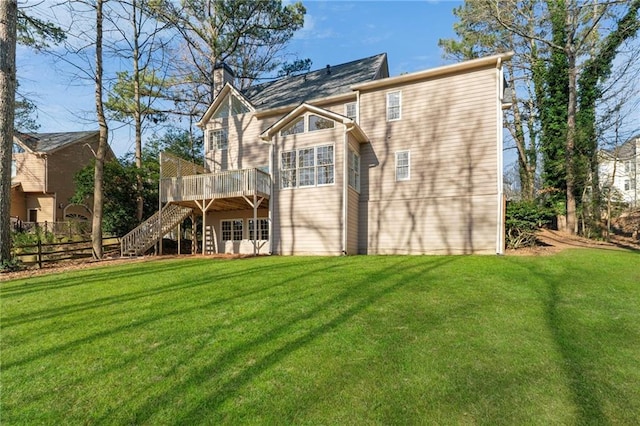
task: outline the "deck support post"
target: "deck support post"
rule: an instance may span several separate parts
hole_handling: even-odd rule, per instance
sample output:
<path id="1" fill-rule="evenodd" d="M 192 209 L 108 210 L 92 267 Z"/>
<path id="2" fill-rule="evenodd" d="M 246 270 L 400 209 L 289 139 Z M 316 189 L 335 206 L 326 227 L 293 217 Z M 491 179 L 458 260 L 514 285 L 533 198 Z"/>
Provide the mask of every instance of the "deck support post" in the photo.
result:
<path id="1" fill-rule="evenodd" d="M 203 239 L 202 244 L 202 254 L 205 254 L 206 234 L 206 214 L 212 205 L 215 200 L 213 197 L 207 204 L 207 200 L 202 200 L 202 204 L 198 200 L 194 200 L 195 204 L 199 207 L 202 213 L 203 218 L 202 225 L 202 235 Z M 215 234 L 215 226 L 213 229 L 214 249 L 216 253 L 218 252 L 217 241 Z"/>
<path id="2" fill-rule="evenodd" d="M 259 200 L 254 192 L 253 197 L 253 201 L 252 201 L 244 195 L 242 196 L 247 203 L 253 208 L 253 222 L 254 232 L 253 245 L 254 251 L 253 255 L 257 257 L 257 236 L 258 232 L 257 217 L 257 210 L 260 205 L 264 199 L 262 196 Z"/>

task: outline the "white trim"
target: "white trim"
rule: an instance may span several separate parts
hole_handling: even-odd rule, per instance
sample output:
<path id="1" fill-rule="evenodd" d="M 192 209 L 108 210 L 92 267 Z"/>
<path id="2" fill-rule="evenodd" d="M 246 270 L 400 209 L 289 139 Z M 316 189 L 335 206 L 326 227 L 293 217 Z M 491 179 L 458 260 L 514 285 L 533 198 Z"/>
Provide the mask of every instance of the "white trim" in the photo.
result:
<path id="1" fill-rule="evenodd" d="M 504 139 L 503 130 L 503 126 L 504 114 L 502 106 L 502 92 L 504 77 L 501 61 L 502 60 L 498 59 L 496 76 L 498 80 L 497 88 L 496 105 L 497 137 L 496 144 L 497 166 L 497 212 L 496 247 L 496 254 L 500 255 L 504 254 L 505 240 L 505 222 L 504 217 L 505 213 L 504 208 L 504 194 L 503 169 L 504 165 L 503 150 Z"/>
<path id="2" fill-rule="evenodd" d="M 393 77 L 384 78 L 358 84 L 351 86 L 351 90 L 367 90 L 383 88 L 403 83 L 407 83 L 434 77 L 439 76 L 452 74 L 493 65 L 499 67 L 501 62 L 510 60 L 513 57 L 514 51 L 507 52 L 482 58 L 465 61 L 458 63 L 425 70 Z"/>
<path id="3" fill-rule="evenodd" d="M 220 222 L 220 236 L 221 242 L 230 241 L 243 241 L 245 238 L 245 233 L 244 218 L 231 218 L 227 219 L 221 219 Z M 243 224 L 242 225 L 242 230 L 241 228 L 242 235 L 240 239 L 238 240 L 233 238 L 235 230 L 233 228 L 230 230 L 232 239 L 225 239 L 224 236 L 224 232 L 223 225 L 221 225 L 225 222 L 229 222 L 233 223 L 237 221 L 238 221 Z"/>
<path id="4" fill-rule="evenodd" d="M 293 149 L 280 151 L 278 169 L 279 182 L 277 182 L 278 188 L 281 190 L 287 190 L 309 188 L 329 186 L 335 185 L 336 181 L 336 168 L 337 170 L 336 157 L 335 142 L 314 145 Z M 333 182 L 329 183 L 318 183 L 318 168 L 323 166 L 318 164 L 317 158 L 318 152 L 318 148 L 323 148 L 326 147 L 331 147 L 333 155 L 332 161 L 333 171 Z M 301 185 L 299 159 L 299 152 L 304 150 L 313 150 L 313 165 L 314 181 L 313 185 Z M 296 183 L 294 186 L 283 187 L 282 182 L 283 172 L 282 155 L 289 152 L 295 152 L 295 158 L 294 162 L 295 168 L 285 170 L 294 170 Z M 305 169 L 312 168 L 309 166 L 305 167 Z"/>
<path id="5" fill-rule="evenodd" d="M 359 109 L 357 100 L 352 102 L 349 102 L 344 104 L 344 115 L 349 118 L 353 120 L 357 123 L 359 122 Z M 355 117 L 350 117 L 348 114 L 348 107 L 352 104 L 355 110 Z"/>
<path id="6" fill-rule="evenodd" d="M 409 150 L 400 150 L 395 152 L 395 165 L 394 169 L 395 179 L 396 182 L 409 181 L 411 178 L 411 151 Z M 407 177 L 405 178 L 399 179 L 398 176 L 398 154 L 400 154 L 401 153 L 407 153 Z"/>
<path id="7" fill-rule="evenodd" d="M 398 121 L 402 119 L 402 90 L 394 90 L 385 93 L 386 101 L 386 121 L 389 122 Z M 398 118 L 389 118 L 390 104 L 389 100 L 391 95 L 398 93 L 398 106 L 397 104 L 398 111 Z"/>

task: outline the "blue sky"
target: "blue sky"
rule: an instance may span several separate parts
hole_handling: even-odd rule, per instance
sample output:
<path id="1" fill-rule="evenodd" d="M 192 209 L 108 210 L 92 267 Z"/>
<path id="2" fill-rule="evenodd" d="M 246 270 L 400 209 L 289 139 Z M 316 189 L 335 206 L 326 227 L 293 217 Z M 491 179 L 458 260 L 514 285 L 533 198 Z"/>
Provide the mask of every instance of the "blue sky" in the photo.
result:
<path id="1" fill-rule="evenodd" d="M 438 45 L 438 39 L 453 37 L 452 27 L 455 20 L 452 11 L 462 1 L 303 1 L 307 11 L 304 28 L 296 34 L 288 50 L 302 58 L 309 58 L 313 61 L 312 69 L 322 68 L 329 64 L 334 65 L 384 52 L 388 54 L 389 67 L 391 76 L 438 66 L 451 62 L 444 59 Z M 17 61 L 21 92 L 28 95 L 38 106 L 38 120 L 41 125 L 39 132 L 55 132 L 98 129 L 95 119 L 93 85 L 74 79 L 60 71 L 60 64 L 55 64 L 51 56 L 36 53 L 24 47 L 18 47 Z M 130 130 L 113 123 L 111 143 L 116 155 L 120 156 L 133 149 L 133 136 Z M 41 16 L 46 16 L 53 0 L 46 0 L 37 7 L 43 8 Z"/>

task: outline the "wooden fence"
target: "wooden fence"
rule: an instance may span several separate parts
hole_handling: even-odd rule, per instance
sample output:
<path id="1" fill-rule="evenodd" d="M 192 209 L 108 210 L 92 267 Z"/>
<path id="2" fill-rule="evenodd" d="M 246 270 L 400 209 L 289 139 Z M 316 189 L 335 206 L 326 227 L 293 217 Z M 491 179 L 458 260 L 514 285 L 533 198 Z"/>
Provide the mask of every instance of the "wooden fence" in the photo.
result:
<path id="1" fill-rule="evenodd" d="M 92 242 L 89 240 L 52 243 L 46 243 L 39 240 L 36 244 L 15 246 L 13 248 L 13 255 L 26 265 L 33 265 L 37 264 L 39 268 L 42 268 L 44 263 L 58 262 L 64 260 L 72 260 L 76 259 L 89 258 L 93 256 Z M 120 243 L 119 238 L 103 238 L 103 253 L 114 252 L 119 255 L 120 251 Z"/>

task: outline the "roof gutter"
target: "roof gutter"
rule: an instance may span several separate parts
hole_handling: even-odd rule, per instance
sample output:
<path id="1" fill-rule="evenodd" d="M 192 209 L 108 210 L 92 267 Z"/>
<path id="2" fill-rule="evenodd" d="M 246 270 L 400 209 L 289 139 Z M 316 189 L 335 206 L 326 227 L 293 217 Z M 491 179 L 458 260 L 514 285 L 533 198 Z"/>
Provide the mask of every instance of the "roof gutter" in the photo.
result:
<path id="1" fill-rule="evenodd" d="M 496 64 L 499 67 L 503 61 L 509 61 L 513 56 L 515 52 L 511 51 L 505 53 L 471 60 L 421 71 L 369 82 L 357 84 L 351 87 L 352 90 L 365 90 L 376 89 L 398 84 L 409 83 L 418 80 L 439 77 L 456 73 L 489 66 Z"/>

